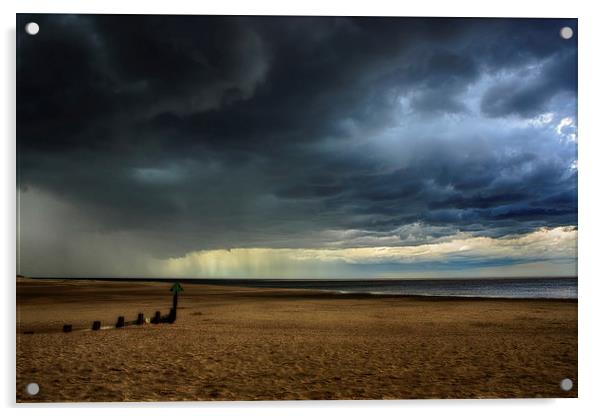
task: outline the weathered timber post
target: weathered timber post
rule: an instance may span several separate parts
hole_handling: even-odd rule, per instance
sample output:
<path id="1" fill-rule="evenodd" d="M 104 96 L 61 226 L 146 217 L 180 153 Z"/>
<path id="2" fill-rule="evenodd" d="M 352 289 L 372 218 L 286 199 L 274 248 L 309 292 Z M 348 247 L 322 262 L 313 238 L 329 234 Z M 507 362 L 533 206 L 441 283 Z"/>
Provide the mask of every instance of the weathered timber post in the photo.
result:
<path id="1" fill-rule="evenodd" d="M 178 294 L 183 290 L 182 286 L 177 282 L 172 285 L 170 291 L 173 293 L 172 308 L 170 311 L 168 318 L 168 322 L 171 323 L 175 322 L 177 315 Z"/>
<path id="2" fill-rule="evenodd" d="M 136 325 L 143 325 L 144 323 L 144 315 L 143 313 L 139 313 L 136 321 Z"/>
<path id="3" fill-rule="evenodd" d="M 97 331 L 95 330 L 100 330 L 101 326 L 101 321 L 94 321 L 92 326 L 92 330 Z"/>
<path id="4" fill-rule="evenodd" d="M 116 324 L 116 328 L 121 328 L 125 326 L 125 320 L 124 316 L 119 316 Z"/>
<path id="5" fill-rule="evenodd" d="M 159 324 L 161 321 L 161 313 L 160 311 L 156 311 L 154 317 L 151 321 L 151 322 L 155 324 Z"/>
<path id="6" fill-rule="evenodd" d="M 70 324 L 67 324 L 63 325 L 63 332 L 66 333 L 71 332 L 72 330 L 72 325 Z"/>

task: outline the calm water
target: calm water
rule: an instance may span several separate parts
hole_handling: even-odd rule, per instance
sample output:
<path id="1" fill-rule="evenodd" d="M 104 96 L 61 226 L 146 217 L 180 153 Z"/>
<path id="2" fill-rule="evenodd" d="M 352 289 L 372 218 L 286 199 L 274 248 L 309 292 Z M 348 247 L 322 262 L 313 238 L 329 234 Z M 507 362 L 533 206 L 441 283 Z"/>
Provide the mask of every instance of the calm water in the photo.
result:
<path id="1" fill-rule="evenodd" d="M 340 293 L 364 293 L 388 295 L 394 294 L 399 295 L 438 296 L 504 298 L 532 298 L 577 299 L 577 278 L 532 278 L 530 279 L 486 279 L 424 280 L 384 280 L 362 281 L 311 281 L 259 280 L 247 281 L 237 280 L 236 284 L 257 287 L 303 288 L 333 291 Z"/>

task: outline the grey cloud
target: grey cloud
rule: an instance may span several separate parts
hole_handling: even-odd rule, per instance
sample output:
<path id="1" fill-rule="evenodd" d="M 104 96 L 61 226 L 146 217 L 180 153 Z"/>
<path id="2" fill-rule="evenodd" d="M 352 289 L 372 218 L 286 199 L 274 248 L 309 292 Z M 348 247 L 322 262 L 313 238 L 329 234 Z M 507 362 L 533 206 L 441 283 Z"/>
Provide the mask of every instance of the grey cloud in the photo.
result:
<path id="1" fill-rule="evenodd" d="M 512 115 L 517 115 L 529 118 L 550 110 L 548 105 L 551 99 L 563 92 L 576 95 L 577 85 L 577 53 L 571 52 L 564 55 L 554 55 L 543 63 L 542 71 L 534 76 L 530 74 L 519 74 L 513 79 L 491 87 L 484 95 L 481 104 L 481 109 L 486 115 L 496 117 Z M 520 79 L 525 76 L 532 81 L 526 83 Z"/>

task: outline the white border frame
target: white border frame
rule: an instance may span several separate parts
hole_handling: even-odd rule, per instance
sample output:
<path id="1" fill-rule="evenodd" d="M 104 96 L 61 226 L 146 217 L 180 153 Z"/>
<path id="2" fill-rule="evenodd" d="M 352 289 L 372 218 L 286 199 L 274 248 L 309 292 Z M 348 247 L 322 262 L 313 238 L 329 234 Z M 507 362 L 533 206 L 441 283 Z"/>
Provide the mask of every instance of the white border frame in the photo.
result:
<path id="1" fill-rule="evenodd" d="M 249 414 L 305 414 L 309 412 L 324 415 L 337 411 L 364 416 L 368 412 L 397 415 L 404 411 L 418 411 L 427 415 L 482 415 L 484 411 L 490 416 L 519 412 L 540 413 L 565 416 L 569 413 L 592 413 L 599 405 L 601 338 L 598 319 L 601 314 L 602 278 L 599 274 L 600 220 L 602 210 L 600 184 L 602 163 L 597 160 L 602 156 L 598 123 L 600 119 L 600 75 L 602 71 L 599 42 L 602 37 L 602 19 L 593 1 L 544 1 L 504 0 L 496 2 L 461 0 L 448 1 L 422 0 L 415 2 L 399 2 L 376 0 L 352 3 L 344 0 L 307 0 L 292 2 L 282 2 L 265 0 L 212 2 L 175 0 L 118 1 L 114 0 L 55 0 L 51 2 L 40 0 L 8 0 L 0 3 L 3 31 L 1 75 L 3 96 L 0 102 L 0 124 L 4 131 L 2 139 L 2 177 L 0 195 L 4 195 L 1 260 L 2 265 L 4 336 L 0 343 L 4 370 L 0 381 L 3 406 L 10 407 L 8 415 L 23 407 L 27 412 L 37 410 L 49 415 L 80 414 L 84 408 L 87 413 L 102 415 L 109 410 L 117 414 L 154 415 L 176 410 L 180 414 L 225 414 L 245 412 Z M 568 399 L 383 401 L 291 402 L 206 402 L 133 404 L 15 405 L 15 237 L 16 233 L 15 180 L 15 13 L 111 13 L 134 14 L 219 14 L 429 16 L 474 17 L 579 17 L 579 260 L 579 399 Z"/>

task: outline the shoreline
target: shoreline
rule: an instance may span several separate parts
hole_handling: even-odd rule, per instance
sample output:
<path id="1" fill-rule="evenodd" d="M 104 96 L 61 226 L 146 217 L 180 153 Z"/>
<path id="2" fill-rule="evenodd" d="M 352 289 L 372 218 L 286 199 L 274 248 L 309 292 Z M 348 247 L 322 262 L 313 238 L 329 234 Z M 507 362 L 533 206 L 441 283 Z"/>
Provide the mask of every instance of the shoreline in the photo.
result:
<path id="1" fill-rule="evenodd" d="M 184 279 L 124 278 L 67 278 L 45 277 L 29 277 L 21 276 L 17 279 L 36 281 L 43 281 L 72 283 L 81 282 L 114 282 L 138 284 L 143 283 L 168 283 L 179 282 L 185 285 L 212 286 L 227 288 L 280 290 L 285 291 L 303 291 L 316 297 L 336 296 L 343 298 L 362 298 L 367 297 L 390 298 L 402 298 L 432 300 L 500 300 L 517 301 L 532 300 L 545 301 L 578 302 L 578 297 L 514 297 L 492 296 L 454 295 L 410 294 L 361 291 L 345 291 L 334 289 L 308 288 L 245 284 L 238 280 L 232 283 L 224 279 L 207 283 L 210 279 L 194 279 L 188 280 Z M 440 279 L 445 281 L 466 280 L 464 279 Z M 557 279 L 578 279 L 571 277 L 558 277 Z M 502 280 L 522 280 L 513 278 L 501 279 Z M 352 280 L 341 280 L 341 282 L 352 282 Z M 289 282 L 286 280 L 277 280 L 281 282 Z M 499 280 L 497 279 L 482 279 L 486 280 Z M 433 281 L 436 279 L 423 279 Z"/>

